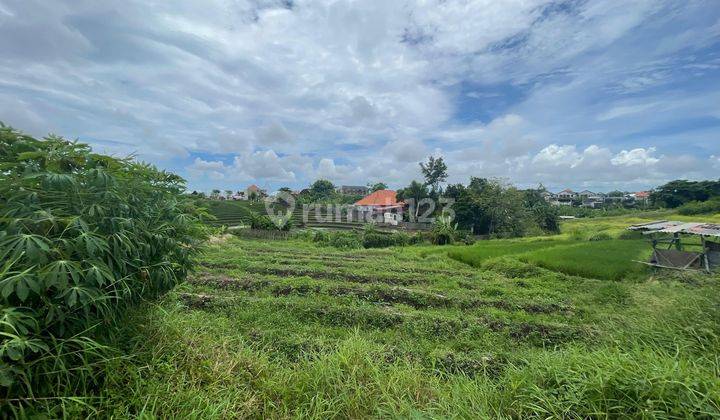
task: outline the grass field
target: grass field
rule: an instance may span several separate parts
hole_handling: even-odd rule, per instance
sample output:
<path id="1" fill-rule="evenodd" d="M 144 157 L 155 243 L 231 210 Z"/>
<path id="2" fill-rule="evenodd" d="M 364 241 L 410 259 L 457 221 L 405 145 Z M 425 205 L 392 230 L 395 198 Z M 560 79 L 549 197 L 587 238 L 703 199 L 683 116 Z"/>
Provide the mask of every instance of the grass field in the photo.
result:
<path id="1" fill-rule="evenodd" d="M 478 267 L 489 268 L 499 258 L 511 258 L 562 273 L 596 279 L 611 280 L 619 280 L 625 277 L 649 272 L 647 268 L 633 261 L 647 260 L 651 251 L 646 240 L 600 240 L 596 241 L 561 239 L 542 239 L 538 240 L 501 240 L 480 242 L 473 246 L 467 247 L 459 246 L 446 251 L 450 258 Z"/>
<path id="2" fill-rule="evenodd" d="M 230 239 L 215 241 L 191 279 L 155 304 L 147 303 L 130 315 L 121 334 L 112 342 L 132 357 L 120 357 L 106 375 L 106 385 L 95 400 L 68 401 L 65 407 L 86 414 L 121 417 L 136 416 L 215 418 L 242 417 L 264 418 L 395 417 L 433 418 L 464 417 L 635 417 L 658 418 L 720 416 L 720 289 L 717 276 L 646 277 L 609 281 L 607 273 L 586 272 L 580 265 L 575 277 L 553 263 L 561 250 L 579 256 L 601 251 L 602 265 L 623 265 L 635 250 L 637 240 L 584 241 L 563 237 L 549 240 L 490 241 L 464 249 L 481 251 L 465 264 L 447 256 L 461 247 L 412 247 L 341 252 L 300 241 L 273 241 Z M 615 253 L 603 248 L 616 241 L 626 246 Z"/>
<path id="3" fill-rule="evenodd" d="M 208 210 L 207 211 L 218 219 L 210 222 L 210 224 L 218 226 L 222 225 L 229 226 L 248 224 L 251 216 L 252 212 L 263 214 L 266 212 L 264 204 L 246 201 L 218 200 L 205 200 L 203 204 Z"/>

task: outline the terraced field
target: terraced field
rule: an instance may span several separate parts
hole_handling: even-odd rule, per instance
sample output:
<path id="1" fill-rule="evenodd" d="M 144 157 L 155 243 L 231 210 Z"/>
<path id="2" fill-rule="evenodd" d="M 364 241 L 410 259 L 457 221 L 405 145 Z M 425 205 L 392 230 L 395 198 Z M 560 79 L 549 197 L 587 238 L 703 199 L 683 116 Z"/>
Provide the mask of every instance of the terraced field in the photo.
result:
<path id="1" fill-rule="evenodd" d="M 235 226 L 249 223 L 251 213 L 265 214 L 265 204 L 246 201 L 235 201 L 227 200 L 223 201 L 215 200 L 205 200 L 203 205 L 208 209 L 209 213 L 216 217 L 216 219 L 208 223 L 215 226 Z"/>
<path id="2" fill-rule="evenodd" d="M 652 417 L 720 415 L 720 364 L 718 356 L 720 310 L 717 278 L 699 277 L 625 281 L 610 281 L 570 276 L 516 260 L 507 260 L 479 269 L 429 250 L 438 248 L 418 247 L 342 252 L 299 241 L 265 241 L 230 238 L 211 246 L 200 267 L 185 284 L 166 296 L 160 304 L 146 305 L 129 317 L 122 347 L 135 358 L 122 359 L 95 409 L 102 415 L 222 418 L 233 417 L 448 417 L 605 416 L 648 416 Z"/>

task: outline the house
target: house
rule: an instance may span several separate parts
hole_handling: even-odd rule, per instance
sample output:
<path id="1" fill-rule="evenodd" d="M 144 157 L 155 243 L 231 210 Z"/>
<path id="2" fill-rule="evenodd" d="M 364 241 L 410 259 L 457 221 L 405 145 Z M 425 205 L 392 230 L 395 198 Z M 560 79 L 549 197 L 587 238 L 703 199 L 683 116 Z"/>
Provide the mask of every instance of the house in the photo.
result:
<path id="1" fill-rule="evenodd" d="M 633 194 L 635 200 L 638 202 L 645 204 L 649 202 L 651 192 L 649 191 L 641 191 Z"/>
<path id="2" fill-rule="evenodd" d="M 356 217 L 360 220 L 367 217 L 382 214 L 384 219 L 393 219 L 392 214 L 397 214 L 402 213 L 405 203 L 397 200 L 397 195 L 396 191 L 390 190 L 378 190 L 364 197 L 360 200 L 354 203 L 354 212 Z"/>
<path id="3" fill-rule="evenodd" d="M 595 197 L 598 195 L 597 194 L 593 192 L 588 190 L 584 190 L 577 194 L 578 195 L 580 199 L 585 200 L 589 199 L 591 197 Z"/>
<path id="4" fill-rule="evenodd" d="M 259 188 L 257 185 L 253 184 L 246 188 L 245 195 L 249 200 L 253 195 L 258 199 L 261 199 L 268 196 L 266 190 Z"/>
<path id="5" fill-rule="evenodd" d="M 367 195 L 370 189 L 366 186 L 348 186 L 344 185 L 337 188 L 337 192 L 344 195 Z"/>
<path id="6" fill-rule="evenodd" d="M 566 189 L 556 194 L 556 199 L 559 201 L 571 201 L 577 198 L 578 198 L 578 194 L 573 191 L 570 189 Z"/>
<path id="7" fill-rule="evenodd" d="M 583 207 L 588 207 L 593 208 L 600 207 L 604 202 L 604 194 L 600 193 L 595 193 L 589 190 L 584 190 L 577 194 L 577 195 L 581 202 Z"/>

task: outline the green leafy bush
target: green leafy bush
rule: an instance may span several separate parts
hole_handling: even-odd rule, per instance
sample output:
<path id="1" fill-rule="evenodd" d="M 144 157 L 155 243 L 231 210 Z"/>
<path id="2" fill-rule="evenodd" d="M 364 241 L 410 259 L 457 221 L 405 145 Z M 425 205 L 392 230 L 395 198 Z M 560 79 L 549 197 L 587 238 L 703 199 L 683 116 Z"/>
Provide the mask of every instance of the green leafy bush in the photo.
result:
<path id="1" fill-rule="evenodd" d="M 292 219 L 288 219 L 272 218 L 267 215 L 261 215 L 257 213 L 253 212 L 250 215 L 250 226 L 252 229 L 263 230 L 272 230 L 289 231 L 292 227 Z"/>
<path id="2" fill-rule="evenodd" d="M 417 232 L 414 234 L 409 236 L 409 240 L 408 244 L 411 245 L 417 245 L 425 243 L 431 243 L 432 240 L 431 235 L 429 232 Z"/>
<path id="3" fill-rule="evenodd" d="M 362 246 L 360 239 L 356 233 L 350 232 L 341 232 L 337 231 L 335 232 L 331 232 L 329 236 L 328 245 L 341 249 L 354 249 L 361 248 Z"/>
<path id="4" fill-rule="evenodd" d="M 363 232 L 351 231 L 317 231 L 312 238 L 313 242 L 317 243 L 323 246 L 331 246 L 342 249 L 369 248 L 381 248 L 393 246 L 405 246 L 416 243 L 422 242 L 422 237 L 407 235 L 409 234 L 403 232 L 387 233 L 382 233 L 374 227 L 370 226 L 365 228 Z"/>
<path id="5" fill-rule="evenodd" d="M 200 219 L 202 214 L 183 193 L 185 186 L 183 178 L 130 159 L 120 159 L 93 153 L 89 146 L 52 136 L 39 140 L 0 125 L 0 274 L 0 330 L 0 392 L 7 398 L 59 395 L 67 390 L 79 392 L 95 383 L 94 368 L 102 362 L 107 350 L 92 339 L 99 325 L 104 332 L 133 303 L 162 294 L 184 279 L 199 249 L 199 240 L 206 234 Z"/>
<path id="6" fill-rule="evenodd" d="M 686 215 L 709 214 L 716 213 L 720 213 L 720 198 L 714 198 L 703 202 L 699 201 L 695 201 L 689 202 L 681 206 L 677 210 L 679 214 Z"/>
<path id="7" fill-rule="evenodd" d="M 454 242 L 457 231 L 457 223 L 452 225 L 452 219 L 449 217 L 441 216 L 435 219 L 432 232 L 433 237 L 432 242 L 437 245 L 444 245 L 451 244 Z"/>
<path id="8" fill-rule="evenodd" d="M 368 248 L 378 248 L 389 247 L 395 245 L 395 240 L 391 234 L 373 233 L 365 233 L 363 236 L 363 247 Z"/>

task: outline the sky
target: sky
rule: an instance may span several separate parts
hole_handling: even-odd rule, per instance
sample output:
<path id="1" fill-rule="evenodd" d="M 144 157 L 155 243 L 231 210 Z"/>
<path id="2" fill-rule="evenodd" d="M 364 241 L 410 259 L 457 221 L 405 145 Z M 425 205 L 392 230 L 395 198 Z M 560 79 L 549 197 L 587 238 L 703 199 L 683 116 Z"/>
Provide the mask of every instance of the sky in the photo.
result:
<path id="1" fill-rule="evenodd" d="M 644 190 L 674 179 L 720 179 L 720 0 L 618 0 L 614 1 L 476 0 L 176 0 L 172 1 L 0 0 L 0 121 L 37 137 L 52 133 L 91 144 L 96 151 L 119 156 L 132 155 L 186 177 L 190 190 L 243 189 L 252 182 L 270 190 L 285 186 L 301 189 L 320 177 L 344 186 L 383 181 L 395 189 L 421 177 L 418 163 L 431 155 L 445 158 L 450 183 L 467 183 L 471 176 L 500 178 L 524 188 L 542 184 L 551 189 Z"/>

